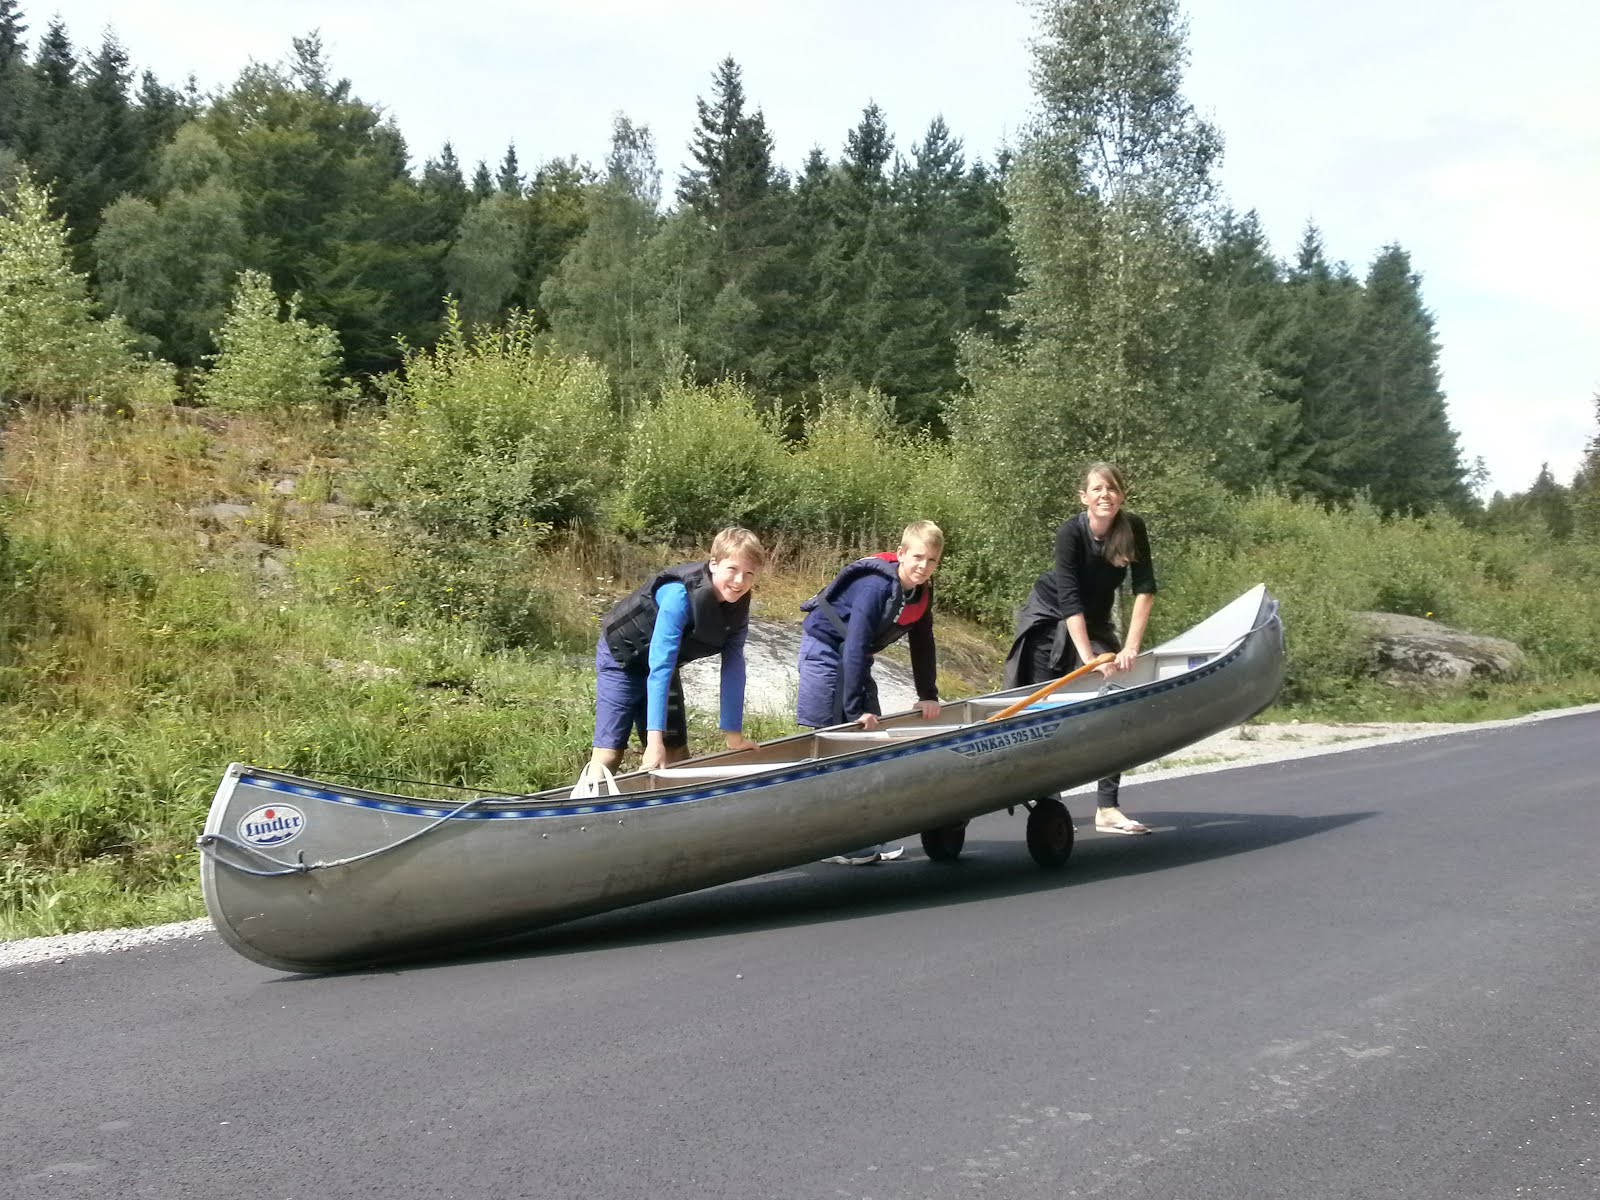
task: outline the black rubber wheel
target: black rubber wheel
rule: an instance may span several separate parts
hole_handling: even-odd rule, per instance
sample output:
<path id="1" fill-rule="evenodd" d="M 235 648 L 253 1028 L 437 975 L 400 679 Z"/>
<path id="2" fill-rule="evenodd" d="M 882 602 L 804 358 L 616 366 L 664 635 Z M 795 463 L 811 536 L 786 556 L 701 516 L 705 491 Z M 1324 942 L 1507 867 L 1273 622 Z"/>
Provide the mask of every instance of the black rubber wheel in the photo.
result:
<path id="1" fill-rule="evenodd" d="M 964 846 L 967 822 L 960 822 L 921 832 L 921 844 L 926 855 L 931 861 L 947 863 L 956 861 Z"/>
<path id="2" fill-rule="evenodd" d="M 1028 850 L 1036 863 L 1043 869 L 1054 870 L 1063 866 L 1071 855 L 1074 844 L 1074 834 L 1071 816 L 1063 803 L 1054 797 L 1045 797 L 1034 802 L 1028 817 L 1026 837 Z"/>

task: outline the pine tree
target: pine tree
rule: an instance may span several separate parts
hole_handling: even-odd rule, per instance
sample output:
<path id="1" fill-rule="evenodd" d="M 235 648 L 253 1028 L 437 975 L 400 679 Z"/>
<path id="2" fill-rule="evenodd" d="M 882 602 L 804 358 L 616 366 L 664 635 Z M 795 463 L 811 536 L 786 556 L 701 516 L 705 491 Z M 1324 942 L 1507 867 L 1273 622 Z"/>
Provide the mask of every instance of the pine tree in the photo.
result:
<path id="1" fill-rule="evenodd" d="M 1543 532 L 1555 541 L 1565 541 L 1572 535 L 1575 525 L 1572 501 L 1568 491 L 1557 482 L 1550 470 L 1548 462 L 1544 462 L 1531 488 L 1521 499 L 1520 506 L 1536 519 Z"/>
<path id="2" fill-rule="evenodd" d="M 820 147 L 812 147 L 793 186 L 788 227 L 790 250 L 795 265 L 793 329 L 798 339 L 799 361 L 793 365 L 796 378 L 809 383 L 815 381 L 812 359 L 823 328 L 821 309 L 819 265 L 823 243 L 832 233 L 834 222 L 832 195 L 837 168 L 832 165 Z"/>
<path id="3" fill-rule="evenodd" d="M 519 264 L 526 235 L 526 206 L 520 198 L 503 192 L 473 205 L 464 217 L 444 261 L 445 277 L 450 293 L 457 298 L 459 313 L 468 324 L 496 321 L 517 288 Z"/>
<path id="4" fill-rule="evenodd" d="M 1005 228 L 1005 214 L 998 187 L 981 162 L 967 169 L 961 141 L 953 137 L 942 117 L 935 117 L 908 163 L 898 163 L 893 178 L 893 197 L 903 232 L 901 256 L 905 280 L 897 319 L 908 335 L 902 352 L 906 360 L 894 388 L 901 420 L 941 431 L 943 402 L 962 386 L 957 357 L 957 337 L 974 328 L 994 335 L 1000 330 L 995 315 L 1015 285 L 1015 265 Z"/>
<path id="5" fill-rule="evenodd" d="M 598 183 L 591 168 L 581 164 L 573 157 L 548 161 L 536 171 L 528 189 L 527 234 L 518 268 L 518 287 L 512 298 L 515 304 L 536 314 L 536 322 L 548 328 L 547 314 L 542 311 L 540 298 L 543 285 L 555 272 L 561 262 L 583 236 L 589 222 L 590 194 Z"/>
<path id="6" fill-rule="evenodd" d="M 556 339 L 567 350 L 583 353 L 606 367 L 625 406 L 633 406 L 657 388 L 667 373 L 672 348 L 662 344 L 661 281 L 653 276 L 646 249 L 659 228 L 660 178 L 650 131 L 620 115 L 615 120 L 605 180 L 589 191 L 589 219 L 584 233 L 543 286 L 541 300 Z"/>
<path id="7" fill-rule="evenodd" d="M 193 78 L 184 93 L 164 85 L 148 70 L 141 73 L 140 85 L 133 111 L 135 172 L 128 190 L 138 194 L 146 194 L 154 187 L 163 150 L 170 144 L 181 127 L 199 115 L 200 106 Z"/>
<path id="8" fill-rule="evenodd" d="M 516 197 L 520 197 L 523 192 L 523 180 L 514 143 L 509 143 L 496 176 L 496 188 L 500 194 Z"/>
<path id="9" fill-rule="evenodd" d="M 969 168 L 957 196 L 957 211 L 961 235 L 957 248 L 962 277 L 962 303 L 956 324 L 959 332 L 976 331 L 988 337 L 1005 337 L 1009 331 L 1001 317 L 1009 296 L 1016 291 L 1019 281 L 1017 256 L 1011 239 L 1009 214 L 1003 194 L 1010 155 L 1003 153 L 993 167 L 976 160 Z"/>
<path id="10" fill-rule="evenodd" d="M 771 215 L 766 206 L 774 181 L 771 140 L 761 111 L 746 115 L 741 70 L 731 57 L 721 61 L 713 81 L 713 100 L 697 99 L 698 127 L 691 143 L 691 154 L 696 166 L 685 173 L 678 190 L 679 199 L 695 211 L 712 231 L 720 258 L 727 263 L 753 250 L 760 252 L 769 244 Z"/>
<path id="11" fill-rule="evenodd" d="M 65 209 L 61 194 L 63 180 L 70 176 L 80 157 L 81 96 L 75 80 L 79 63 L 64 25 L 59 18 L 51 21 L 40 41 L 28 73 L 21 131 L 14 144 L 36 180 L 50 191 L 53 203 Z"/>
<path id="12" fill-rule="evenodd" d="M 847 134 L 844 156 L 828 175 L 820 199 L 825 213 L 815 256 L 817 334 L 813 362 L 816 375 L 841 387 L 853 385 L 879 390 L 895 399 L 897 415 L 908 424 L 926 423 L 932 415 L 923 404 L 928 378 L 937 376 L 937 307 L 927 290 L 938 286 L 895 201 L 895 186 L 889 170 L 895 150 L 882 109 L 870 103 L 857 126 Z"/>
<path id="13" fill-rule="evenodd" d="M 126 52 L 110 33 L 84 69 L 81 89 L 77 155 L 62 186 L 62 200 L 75 241 L 87 247 L 97 231 L 104 208 L 119 196 L 137 186 L 144 164 L 138 128 L 129 90 L 133 77 Z"/>
<path id="14" fill-rule="evenodd" d="M 773 165 L 771 140 L 760 109 L 748 114 L 740 69 L 731 57 L 721 61 L 713 80 L 712 100 L 697 99 L 698 126 L 690 147 L 694 166 L 683 175 L 678 190 L 684 216 L 673 223 L 659 256 L 673 280 L 684 350 L 697 363 L 703 380 L 736 374 L 767 385 L 775 384 L 791 314 L 788 284 L 791 268 L 783 223 L 786 182 Z"/>
<path id="15" fill-rule="evenodd" d="M 1357 327 L 1356 399 L 1368 436 L 1355 482 L 1369 489 L 1374 502 L 1386 511 L 1462 508 L 1471 505 L 1456 433 L 1449 424 L 1438 368 L 1438 344 L 1434 337 L 1432 317 L 1422 303 L 1419 277 L 1411 271 L 1409 255 L 1395 244 L 1382 250 L 1367 275 Z"/>
<path id="16" fill-rule="evenodd" d="M 475 170 L 471 185 L 472 198 L 476 200 L 485 200 L 495 192 L 495 182 L 485 162 L 480 159 Z"/>
<path id="17" fill-rule="evenodd" d="M 1266 456 L 1265 477 L 1296 493 L 1304 491 L 1303 476 L 1314 449 L 1302 434 L 1299 411 L 1304 361 L 1294 341 L 1296 330 L 1286 269 L 1272 254 L 1258 215 L 1253 209 L 1241 217 L 1230 210 L 1222 214 L 1213 238 L 1201 257 L 1212 309 L 1237 339 L 1243 353 L 1260 369 L 1267 393 L 1275 402 L 1275 417 L 1263 425 L 1259 442 Z"/>
<path id="18" fill-rule="evenodd" d="M 27 131 L 26 122 L 31 75 L 27 65 L 25 36 L 28 26 L 23 21 L 18 0 L 0 0 L 0 156 L 10 154 L 14 161 L 22 155 Z M 7 186 L 10 181 L 0 175 L 0 187 Z"/>
<path id="19" fill-rule="evenodd" d="M 469 206 L 470 198 L 460 165 L 451 142 L 446 142 L 437 158 L 430 158 L 424 165 L 420 182 L 420 188 L 430 214 L 424 239 L 429 242 L 446 241 L 453 237 Z"/>
<path id="20" fill-rule="evenodd" d="M 1296 494 L 1309 495 L 1327 502 L 1345 502 L 1355 495 L 1371 432 L 1355 399 L 1362 286 L 1343 263 L 1331 265 L 1326 261 L 1319 231 L 1308 224 L 1286 281 L 1286 316 L 1281 348 L 1268 367 L 1295 404 L 1295 423 L 1287 446 L 1276 449 L 1271 474 Z"/>

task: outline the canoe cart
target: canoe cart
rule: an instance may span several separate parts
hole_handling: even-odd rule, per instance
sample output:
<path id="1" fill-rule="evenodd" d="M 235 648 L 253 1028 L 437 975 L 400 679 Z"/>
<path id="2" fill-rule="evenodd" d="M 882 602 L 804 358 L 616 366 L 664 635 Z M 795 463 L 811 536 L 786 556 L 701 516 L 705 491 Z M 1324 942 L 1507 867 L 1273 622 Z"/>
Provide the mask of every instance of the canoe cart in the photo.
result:
<path id="1" fill-rule="evenodd" d="M 967 820 L 1004 809 L 1026 809 L 1028 849 L 1041 867 L 1060 868 L 1073 850 L 1073 823 L 1056 793 L 1169 754 L 1248 719 L 1274 700 L 1284 672 L 1284 644 L 1277 602 L 1259 585 L 1183 634 L 1146 652 L 1109 688 L 1095 671 L 1044 688 L 1003 691 L 945 704 L 935 722 L 912 712 L 889 715 L 871 732 L 851 724 L 811 731 L 617 777 L 578 799 L 571 786 L 523 795 L 483 794 L 459 802 L 421 799 L 310 779 L 238 763 L 227 768 L 199 839 L 202 887 L 210 918 L 225 941 L 246 958 L 282 971 L 317 972 L 354 968 L 420 950 L 460 948 L 566 920 L 813 862 L 864 845 L 919 835 L 928 859 L 952 863 L 962 852 Z"/>

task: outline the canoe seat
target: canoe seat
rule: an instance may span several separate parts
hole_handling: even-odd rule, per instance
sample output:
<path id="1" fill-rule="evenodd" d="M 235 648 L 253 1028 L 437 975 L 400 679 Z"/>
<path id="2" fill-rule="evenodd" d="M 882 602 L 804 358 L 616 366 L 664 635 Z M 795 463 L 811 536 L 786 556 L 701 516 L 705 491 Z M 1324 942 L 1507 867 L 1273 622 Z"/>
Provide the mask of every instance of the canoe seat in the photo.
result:
<path id="1" fill-rule="evenodd" d="M 788 769 L 801 765 L 797 760 L 776 762 L 721 764 L 708 764 L 700 766 L 668 767 L 653 769 L 649 773 L 652 777 L 677 780 L 686 780 L 738 778 L 751 775 Z"/>

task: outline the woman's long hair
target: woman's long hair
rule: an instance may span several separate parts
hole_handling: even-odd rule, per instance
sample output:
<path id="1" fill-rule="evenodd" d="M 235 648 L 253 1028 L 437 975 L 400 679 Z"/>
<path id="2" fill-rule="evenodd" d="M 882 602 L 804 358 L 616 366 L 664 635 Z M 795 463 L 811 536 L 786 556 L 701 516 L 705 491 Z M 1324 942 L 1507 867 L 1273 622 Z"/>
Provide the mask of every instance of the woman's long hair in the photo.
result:
<path id="1" fill-rule="evenodd" d="M 1079 491 L 1086 491 L 1095 476 L 1104 477 L 1123 497 L 1124 505 L 1118 511 L 1105 537 L 1101 552 L 1102 557 L 1114 566 L 1123 567 L 1137 560 L 1138 554 L 1134 532 L 1125 510 L 1127 491 L 1121 472 L 1115 465 L 1104 461 L 1091 464 L 1084 472 Z"/>

